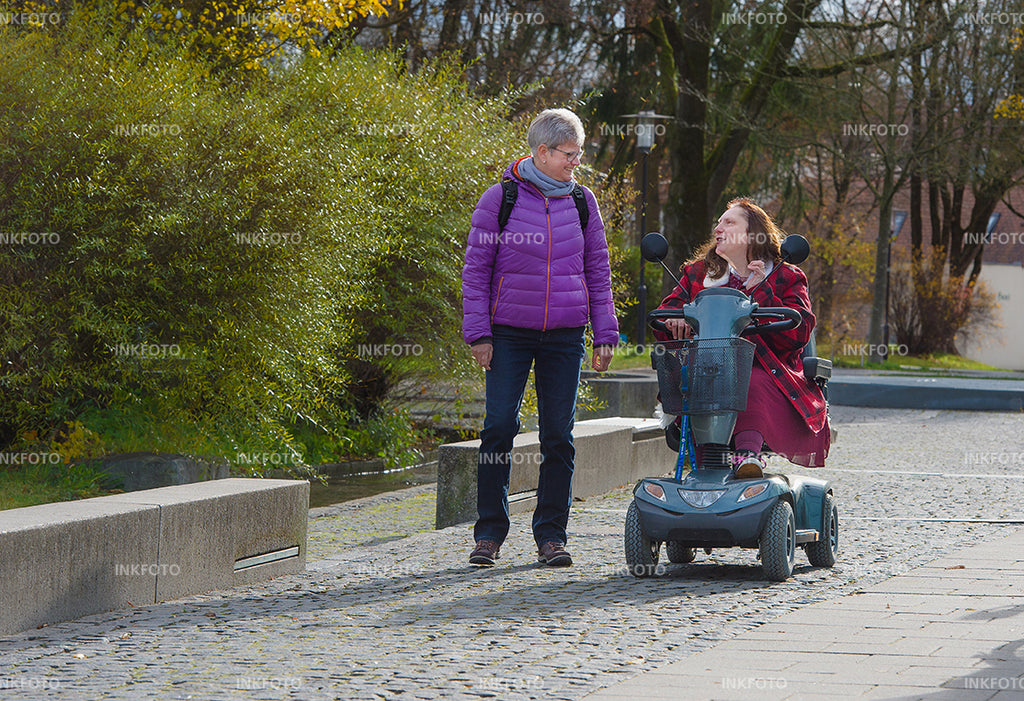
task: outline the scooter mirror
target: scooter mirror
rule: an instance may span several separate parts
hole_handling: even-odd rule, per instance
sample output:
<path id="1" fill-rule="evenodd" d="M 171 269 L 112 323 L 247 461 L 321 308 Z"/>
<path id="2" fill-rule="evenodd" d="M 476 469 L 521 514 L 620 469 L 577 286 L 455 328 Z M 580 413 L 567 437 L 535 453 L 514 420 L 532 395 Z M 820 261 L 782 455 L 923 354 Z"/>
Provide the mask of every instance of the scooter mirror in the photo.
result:
<path id="1" fill-rule="evenodd" d="M 807 239 L 798 234 L 792 234 L 785 238 L 780 247 L 782 260 L 791 264 L 798 265 L 806 260 L 809 255 L 810 249 Z"/>
<path id="2" fill-rule="evenodd" d="M 657 232 L 652 232 L 645 235 L 641 241 L 641 253 L 644 259 L 653 262 L 658 262 L 663 260 L 666 256 L 668 252 L 668 243 L 665 237 L 661 234 Z"/>

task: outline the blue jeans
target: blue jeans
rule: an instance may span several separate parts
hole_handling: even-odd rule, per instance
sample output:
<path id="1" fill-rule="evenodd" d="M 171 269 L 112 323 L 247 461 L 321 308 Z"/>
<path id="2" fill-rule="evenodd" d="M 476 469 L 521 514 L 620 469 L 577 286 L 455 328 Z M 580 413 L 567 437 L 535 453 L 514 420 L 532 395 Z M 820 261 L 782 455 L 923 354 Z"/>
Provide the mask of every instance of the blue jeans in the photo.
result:
<path id="1" fill-rule="evenodd" d="M 492 329 L 493 351 L 490 370 L 486 372 L 486 411 L 478 465 L 478 517 L 474 530 L 475 540 L 491 540 L 501 544 L 509 532 L 508 491 L 510 476 L 510 452 L 520 428 L 518 416 L 530 370 L 533 365 L 538 405 L 541 460 L 536 505 L 532 526 L 534 537 L 538 545 L 550 541 L 566 542 L 566 529 L 572 497 L 571 490 L 575 451 L 572 434 L 581 364 L 584 354 L 583 327 L 539 331 L 495 324 Z"/>

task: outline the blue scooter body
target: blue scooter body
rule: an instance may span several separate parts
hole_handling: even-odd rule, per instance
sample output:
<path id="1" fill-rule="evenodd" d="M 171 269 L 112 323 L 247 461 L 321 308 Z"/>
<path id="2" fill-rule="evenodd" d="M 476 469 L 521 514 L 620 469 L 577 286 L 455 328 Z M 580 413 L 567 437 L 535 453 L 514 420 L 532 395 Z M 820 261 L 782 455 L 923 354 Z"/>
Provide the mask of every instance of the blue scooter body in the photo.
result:
<path id="1" fill-rule="evenodd" d="M 807 477 L 767 473 L 762 479 L 733 480 L 731 471 L 724 469 L 698 469 L 692 471 L 682 480 L 671 478 L 649 478 L 641 480 L 634 489 L 634 498 L 644 533 L 654 541 L 677 541 L 681 546 L 696 548 L 757 547 L 771 508 L 779 498 L 788 501 L 793 508 L 796 523 L 798 543 L 816 541 L 824 527 L 824 496 L 833 490 L 828 481 Z M 700 497 L 712 502 L 705 506 L 695 505 L 684 500 L 684 493 L 692 502 L 701 503 Z"/>

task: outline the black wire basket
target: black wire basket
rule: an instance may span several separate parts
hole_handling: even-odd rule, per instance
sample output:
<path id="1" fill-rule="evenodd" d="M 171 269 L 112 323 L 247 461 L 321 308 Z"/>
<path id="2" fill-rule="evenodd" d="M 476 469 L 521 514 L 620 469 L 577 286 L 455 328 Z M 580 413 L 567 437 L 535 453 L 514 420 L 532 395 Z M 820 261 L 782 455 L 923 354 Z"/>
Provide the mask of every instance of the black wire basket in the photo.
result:
<path id="1" fill-rule="evenodd" d="M 746 409 L 755 345 L 743 338 L 724 338 L 669 341 L 656 344 L 652 351 L 652 363 L 657 372 L 663 412 L 668 414 L 681 415 L 708 414 L 729 411 L 742 411 Z"/>

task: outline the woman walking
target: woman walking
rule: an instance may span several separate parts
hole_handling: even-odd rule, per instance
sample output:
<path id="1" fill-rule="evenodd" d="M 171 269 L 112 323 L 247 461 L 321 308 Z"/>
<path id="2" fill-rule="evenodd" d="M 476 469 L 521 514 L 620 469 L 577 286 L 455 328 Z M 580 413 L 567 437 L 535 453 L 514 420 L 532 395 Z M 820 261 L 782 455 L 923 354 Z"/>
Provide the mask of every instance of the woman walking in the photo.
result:
<path id="1" fill-rule="evenodd" d="M 472 217 L 463 271 L 463 335 L 477 363 L 486 370 L 486 412 L 478 462 L 478 513 L 470 562 L 479 566 L 493 566 L 509 530 L 508 492 L 512 443 L 520 428 L 518 416 L 530 370 L 534 369 L 542 460 L 532 527 L 540 562 L 556 567 L 573 564 L 565 548 L 575 454 L 572 435 L 586 324 L 592 324 L 594 349 L 592 367 L 599 372 L 607 369 L 619 334 L 611 292 L 610 267 L 604 229 L 594 194 L 573 181 L 573 171 L 583 155 L 584 129 L 577 115 L 566 109 L 546 109 L 532 121 L 527 137 L 531 155 L 512 162 L 504 173 L 506 184 L 493 186 L 482 195 Z M 498 221 L 505 200 L 507 222 Z"/>

